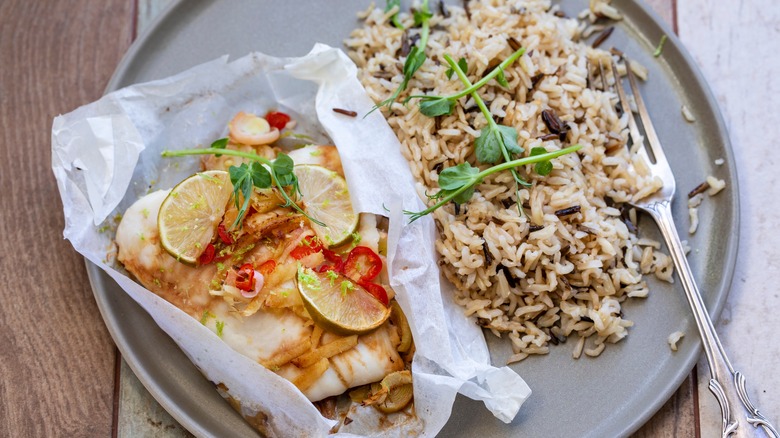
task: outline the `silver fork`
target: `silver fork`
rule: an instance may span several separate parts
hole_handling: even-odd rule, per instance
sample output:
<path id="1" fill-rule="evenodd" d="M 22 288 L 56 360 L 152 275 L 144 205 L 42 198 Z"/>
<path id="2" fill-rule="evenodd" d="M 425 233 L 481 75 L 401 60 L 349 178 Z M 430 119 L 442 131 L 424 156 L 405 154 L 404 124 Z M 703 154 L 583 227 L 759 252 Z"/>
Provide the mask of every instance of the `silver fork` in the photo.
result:
<path id="1" fill-rule="evenodd" d="M 733 368 L 719 339 L 694 279 L 673 220 L 671 206 L 675 191 L 675 179 L 638 88 L 636 79 L 630 68 L 630 60 L 623 55 L 628 78 L 636 106 L 642 122 L 653 160 L 649 155 L 633 114 L 617 68 L 613 58 L 611 65 L 615 86 L 623 109 L 629 115 L 628 120 L 632 142 L 640 146 L 632 148 L 646 161 L 652 175 L 663 180 L 663 187 L 657 192 L 631 204 L 653 217 L 663 235 L 673 260 L 700 333 L 711 375 L 709 388 L 716 398 L 720 406 L 722 417 L 722 437 L 751 437 L 760 435 L 759 425 L 769 437 L 780 438 L 780 435 L 767 418 L 763 416 L 751 402 L 746 391 L 746 380 L 743 374 Z M 600 62 L 600 71 L 603 88 L 608 88 L 603 66 Z M 747 422 L 752 428 L 745 426 Z"/>

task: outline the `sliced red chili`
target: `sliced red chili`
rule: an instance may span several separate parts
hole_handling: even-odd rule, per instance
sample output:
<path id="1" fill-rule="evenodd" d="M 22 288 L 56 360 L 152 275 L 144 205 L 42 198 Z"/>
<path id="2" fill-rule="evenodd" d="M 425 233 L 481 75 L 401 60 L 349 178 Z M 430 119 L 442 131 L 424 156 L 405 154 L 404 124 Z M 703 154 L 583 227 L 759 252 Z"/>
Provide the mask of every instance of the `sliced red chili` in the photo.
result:
<path id="1" fill-rule="evenodd" d="M 275 270 L 276 266 L 276 262 L 273 260 L 269 260 L 261 264 L 257 269 L 257 271 L 263 275 L 264 277 L 269 275 L 270 274 Z"/>
<path id="2" fill-rule="evenodd" d="M 323 247 L 322 251 L 326 261 L 332 263 L 328 265 L 324 265 L 319 268 L 320 273 L 324 272 L 328 270 L 332 270 L 340 273 L 344 273 L 344 259 L 340 255 L 333 251 Z"/>
<path id="3" fill-rule="evenodd" d="M 234 243 L 234 239 L 226 229 L 224 225 L 225 224 L 220 223 L 218 227 L 218 234 L 220 238 L 221 241 L 226 245 L 230 245 Z"/>
<path id="4" fill-rule="evenodd" d="M 384 287 L 378 284 L 369 282 L 359 282 L 358 284 L 378 300 L 386 307 L 390 306 L 388 297 L 387 292 Z"/>
<path id="5" fill-rule="evenodd" d="M 281 131 L 287 124 L 291 120 L 290 116 L 282 112 L 276 112 L 272 111 L 267 113 L 265 117 L 266 121 L 268 122 L 270 126 L 274 127 Z"/>
<path id="6" fill-rule="evenodd" d="M 323 249 L 319 241 L 316 237 L 305 237 L 299 244 L 299 245 L 290 252 L 290 256 L 295 259 L 299 260 L 309 255 L 314 253 L 319 252 Z"/>
<path id="7" fill-rule="evenodd" d="M 214 260 L 216 251 L 213 244 L 209 243 L 206 247 L 204 251 L 199 258 L 199 264 L 203 265 L 211 263 Z"/>
<path id="8" fill-rule="evenodd" d="M 239 289 L 246 291 L 252 290 L 254 286 L 254 269 L 252 263 L 246 263 L 240 267 L 237 273 L 237 277 L 235 282 L 235 286 Z"/>
<path id="9" fill-rule="evenodd" d="M 328 271 L 341 272 L 339 266 L 328 264 L 324 264 L 317 268 L 317 272 L 322 273 L 324 273 Z"/>
<path id="10" fill-rule="evenodd" d="M 350 251 L 343 268 L 346 276 L 358 282 L 370 282 L 378 276 L 382 269 L 382 259 L 371 249 L 364 246 L 357 246 Z"/>

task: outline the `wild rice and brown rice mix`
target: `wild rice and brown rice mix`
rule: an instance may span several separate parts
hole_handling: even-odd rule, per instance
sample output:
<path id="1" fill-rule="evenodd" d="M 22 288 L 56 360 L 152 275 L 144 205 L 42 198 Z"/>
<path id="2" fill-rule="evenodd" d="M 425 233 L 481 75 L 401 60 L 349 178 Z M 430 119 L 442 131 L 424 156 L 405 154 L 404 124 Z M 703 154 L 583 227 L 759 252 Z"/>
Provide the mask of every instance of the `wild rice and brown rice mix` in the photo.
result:
<path id="1" fill-rule="evenodd" d="M 549 1 L 470 1 L 468 14 L 461 8 L 448 6 L 446 15 L 438 12 L 431 18 L 431 34 L 426 51 L 428 58 L 399 99 L 412 94 L 446 95 L 462 90 L 458 79 L 447 80 L 444 54 L 467 59 L 469 79 L 475 82 L 514 51 L 509 42 L 512 37 L 528 51 L 505 72 L 509 90 L 492 81 L 479 92 L 499 123 L 515 127 L 525 156 L 534 146 L 553 151 L 576 143 L 584 146 L 579 152 L 553 159 L 554 171 L 545 178 L 524 169 L 532 187 L 521 189 L 517 200 L 510 172 L 496 173 L 480 184 L 471 200 L 457 209 L 454 204 L 433 212 L 440 234 L 436 244 L 443 273 L 458 287 L 457 302 L 484 327 L 498 336 L 506 332 L 515 351 L 509 362 L 519 361 L 531 354 L 547 354 L 549 341 L 556 345 L 570 335 L 576 335 L 574 357 L 600 354 L 607 344 L 623 339 L 633 322 L 623 317 L 620 304 L 630 297 L 646 297 L 649 289 L 642 275 L 652 273 L 662 280 L 672 281 L 672 259 L 658 251 L 659 243 L 636 236 L 636 212 L 622 205 L 658 190 L 660 182 L 649 177 L 646 166 L 633 158 L 626 147 L 628 135 L 627 118 L 617 107 L 617 95 L 595 89 L 590 82 L 599 75 L 599 59 L 608 66 L 610 54 L 577 41 L 588 24 L 559 17 Z M 399 138 L 421 194 L 436 192 L 439 171 L 466 161 L 476 166 L 473 144 L 486 122 L 472 98 L 462 98 L 452 115 L 430 118 L 420 113 L 415 102 L 382 110 Z M 406 31 L 393 27 L 388 20 L 391 13 L 372 7 L 362 14 L 366 26 L 354 31 L 346 42 L 350 55 L 360 69 L 360 79 L 375 102 L 388 98 L 402 80 L 402 47 L 418 33 L 409 14 L 400 14 Z M 548 108 L 570 127 L 564 140 L 553 139 L 540 114 Z M 516 202 L 523 206 L 524 214 L 519 213 Z"/>

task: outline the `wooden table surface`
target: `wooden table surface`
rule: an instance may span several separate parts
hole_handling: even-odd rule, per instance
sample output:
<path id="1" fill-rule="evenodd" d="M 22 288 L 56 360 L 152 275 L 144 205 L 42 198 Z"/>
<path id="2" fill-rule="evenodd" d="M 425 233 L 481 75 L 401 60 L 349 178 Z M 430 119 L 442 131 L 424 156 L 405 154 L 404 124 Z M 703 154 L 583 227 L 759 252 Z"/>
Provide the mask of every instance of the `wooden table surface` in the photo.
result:
<path id="1" fill-rule="evenodd" d="M 1 0 L 0 5 L 0 142 L 0 237 L 0 275 L 4 283 L 0 291 L 0 406 L 1 436 L 17 437 L 185 436 L 190 435 L 156 404 L 121 359 L 101 318 L 88 282 L 84 261 L 62 237 L 64 224 L 61 202 L 51 170 L 50 137 L 52 118 L 100 97 L 114 69 L 138 33 L 166 2 L 150 0 L 68 0 Z M 690 437 L 699 435 L 696 378 L 693 374 L 635 437 Z M 677 30 L 674 0 L 655 0 L 650 2 L 657 12 Z"/>

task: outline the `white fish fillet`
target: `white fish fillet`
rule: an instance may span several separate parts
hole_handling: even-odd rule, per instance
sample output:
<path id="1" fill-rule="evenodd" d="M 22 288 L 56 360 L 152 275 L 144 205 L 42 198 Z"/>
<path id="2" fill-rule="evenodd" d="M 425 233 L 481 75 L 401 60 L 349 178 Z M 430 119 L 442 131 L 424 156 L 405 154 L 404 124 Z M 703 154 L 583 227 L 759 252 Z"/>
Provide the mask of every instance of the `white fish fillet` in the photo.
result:
<path id="1" fill-rule="evenodd" d="M 231 310 L 221 297 L 212 297 L 207 288 L 217 269 L 214 264 L 192 267 L 180 263 L 160 246 L 157 225 L 157 213 L 168 191 L 157 191 L 139 199 L 125 213 L 117 230 L 118 260 L 148 289 L 164 298 L 217 332 L 216 324 L 220 322 L 222 339 L 235 350 L 259 363 L 265 363 L 288 352 L 297 351 L 309 345 L 313 327 L 311 322 L 284 308 L 259 311 L 251 316 L 242 316 Z M 329 359 L 329 369 L 303 392 L 313 402 L 327 397 L 344 393 L 348 388 L 378 381 L 391 372 L 403 369 L 404 365 L 393 343 L 389 326 L 386 324 L 375 332 L 359 337 L 357 346 Z M 271 369 L 291 381 L 302 373 L 295 365 L 288 363 L 276 369 Z"/>

